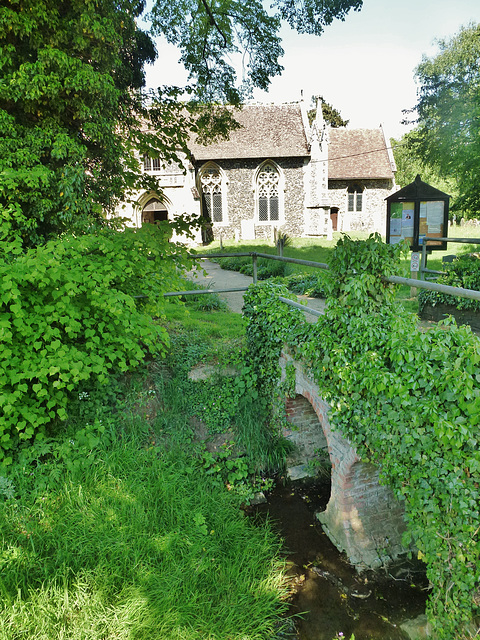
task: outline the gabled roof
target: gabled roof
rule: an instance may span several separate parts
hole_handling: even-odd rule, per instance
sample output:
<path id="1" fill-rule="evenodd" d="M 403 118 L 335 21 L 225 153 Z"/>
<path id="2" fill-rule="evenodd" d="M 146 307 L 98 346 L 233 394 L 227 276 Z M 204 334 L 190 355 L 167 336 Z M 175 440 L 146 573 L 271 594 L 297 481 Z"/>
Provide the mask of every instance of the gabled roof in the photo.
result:
<path id="1" fill-rule="evenodd" d="M 413 182 L 386 198 L 387 201 L 406 201 L 418 199 L 446 199 L 451 197 L 451 196 L 426 183 L 422 181 L 420 175 L 417 175 Z"/>
<path id="2" fill-rule="evenodd" d="M 257 158 L 309 157 L 309 150 L 301 112 L 300 104 L 284 104 L 282 105 L 246 105 L 240 110 L 234 112 L 234 116 L 241 127 L 231 132 L 228 140 L 224 140 L 204 146 L 192 142 L 189 147 L 196 161 Z"/>
<path id="3" fill-rule="evenodd" d="M 346 128 L 331 128 L 329 132 L 329 180 L 342 179 L 380 179 L 384 178 L 393 179 L 394 175 L 387 150 L 383 129 L 360 129 L 350 130 Z"/>

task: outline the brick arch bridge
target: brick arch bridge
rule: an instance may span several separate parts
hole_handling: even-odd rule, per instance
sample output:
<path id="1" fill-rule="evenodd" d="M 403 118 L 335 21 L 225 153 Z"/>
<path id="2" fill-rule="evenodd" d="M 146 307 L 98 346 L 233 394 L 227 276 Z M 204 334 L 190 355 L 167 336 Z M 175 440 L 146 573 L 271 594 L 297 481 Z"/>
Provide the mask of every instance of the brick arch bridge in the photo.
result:
<path id="1" fill-rule="evenodd" d="M 283 381 L 286 376 L 287 365 L 295 367 L 295 398 L 287 399 L 287 418 L 294 428 L 285 434 L 296 443 L 297 462 L 307 462 L 327 451 L 332 466 L 331 481 L 331 495 L 325 511 L 318 513 L 317 517 L 327 535 L 338 548 L 346 553 L 351 563 L 359 569 L 374 568 L 390 564 L 407 552 L 400 541 L 406 528 L 403 505 L 397 501 L 391 489 L 379 483 L 379 467 L 370 463 L 362 462 L 356 451 L 339 431 L 332 431 L 328 417 L 329 405 L 321 398 L 318 387 L 304 367 L 284 351 L 279 359 Z"/>

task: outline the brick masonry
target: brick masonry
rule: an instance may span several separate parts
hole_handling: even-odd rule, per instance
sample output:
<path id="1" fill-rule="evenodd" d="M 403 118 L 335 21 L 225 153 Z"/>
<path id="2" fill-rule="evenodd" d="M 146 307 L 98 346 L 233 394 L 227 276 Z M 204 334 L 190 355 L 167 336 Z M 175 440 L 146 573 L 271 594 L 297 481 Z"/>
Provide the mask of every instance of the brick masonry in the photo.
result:
<path id="1" fill-rule="evenodd" d="M 302 443 L 297 452 L 297 465 L 301 457 L 308 462 L 312 457 L 312 449 L 327 449 L 332 467 L 331 484 L 331 495 L 325 511 L 317 514 L 324 530 L 335 545 L 347 554 L 350 561 L 359 570 L 370 568 L 376 569 L 390 564 L 408 552 L 402 545 L 401 538 L 406 528 L 403 505 L 397 501 L 390 488 L 379 483 L 379 468 L 375 465 L 362 461 L 356 451 L 340 432 L 332 430 L 328 417 L 330 406 L 321 398 L 317 385 L 302 365 L 294 360 L 291 355 L 284 351 L 280 359 L 283 381 L 288 362 L 295 366 L 295 398 L 287 401 L 287 417 L 293 424 L 298 434 L 295 438 Z M 301 437 L 302 429 L 306 433 L 303 442 Z"/>

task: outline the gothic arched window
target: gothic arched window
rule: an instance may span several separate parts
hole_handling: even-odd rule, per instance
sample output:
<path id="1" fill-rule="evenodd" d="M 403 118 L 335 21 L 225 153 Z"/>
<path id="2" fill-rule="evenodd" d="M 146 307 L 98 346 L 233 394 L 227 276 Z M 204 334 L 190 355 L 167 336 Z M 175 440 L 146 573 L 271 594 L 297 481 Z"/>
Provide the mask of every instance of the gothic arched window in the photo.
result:
<path id="1" fill-rule="evenodd" d="M 277 222 L 280 218 L 280 176 L 278 168 L 272 162 L 267 162 L 259 169 L 256 182 L 258 222 Z"/>
<path id="2" fill-rule="evenodd" d="M 219 167 L 213 163 L 201 168 L 199 178 L 202 195 L 202 202 L 205 209 L 204 214 L 214 223 L 220 223 L 225 222 L 226 215 L 224 201 L 224 181 Z"/>

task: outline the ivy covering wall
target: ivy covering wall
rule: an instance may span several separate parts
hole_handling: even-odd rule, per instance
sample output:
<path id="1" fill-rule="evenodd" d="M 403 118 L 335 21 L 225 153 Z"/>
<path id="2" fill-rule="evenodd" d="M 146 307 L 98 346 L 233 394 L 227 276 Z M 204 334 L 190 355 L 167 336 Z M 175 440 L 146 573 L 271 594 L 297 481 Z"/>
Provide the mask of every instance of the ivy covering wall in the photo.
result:
<path id="1" fill-rule="evenodd" d="M 399 247 L 385 245 L 376 234 L 365 241 L 353 241 L 347 235 L 337 243 L 329 271 L 329 288 L 325 315 L 314 325 L 304 322 L 302 314 L 277 300 L 278 295 L 289 297 L 285 287 L 270 283 L 252 286 L 246 296 L 245 313 L 247 319 L 248 365 L 257 375 L 258 391 L 265 397 L 272 397 L 279 376 L 278 359 L 283 343 L 313 372 L 323 398 L 331 405 L 331 424 L 345 435 L 363 458 L 381 466 L 381 477 L 405 504 L 408 527 L 406 544 L 412 540 L 425 563 L 432 590 L 428 605 L 428 613 L 435 638 L 454 640 L 473 637 L 473 621 L 480 613 L 480 568 L 479 545 L 480 467 L 479 434 L 480 410 L 480 340 L 466 327 L 458 327 L 451 320 L 425 332 L 418 329 L 416 316 L 402 311 L 394 301 L 395 289 L 381 278 L 398 272 Z"/>

